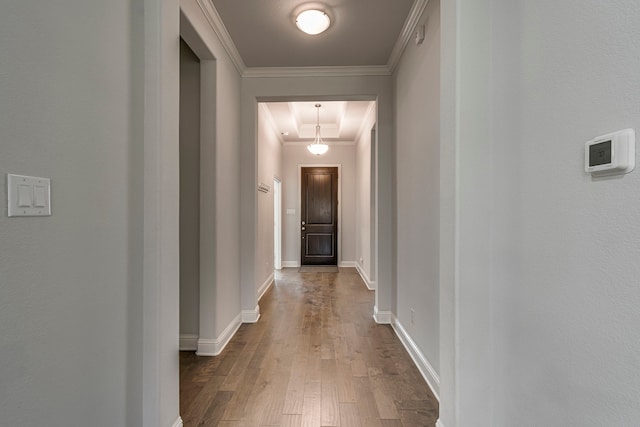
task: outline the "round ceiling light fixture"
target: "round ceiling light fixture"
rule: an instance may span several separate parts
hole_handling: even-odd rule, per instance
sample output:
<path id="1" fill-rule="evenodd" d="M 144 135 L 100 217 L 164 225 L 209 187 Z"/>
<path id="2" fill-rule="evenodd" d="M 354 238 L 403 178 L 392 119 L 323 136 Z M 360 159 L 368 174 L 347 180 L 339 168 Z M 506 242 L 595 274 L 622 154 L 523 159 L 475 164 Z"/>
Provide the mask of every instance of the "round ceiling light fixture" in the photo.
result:
<path id="1" fill-rule="evenodd" d="M 328 15 L 323 11 L 315 9 L 308 9 L 297 15 L 296 22 L 296 26 L 302 31 L 311 35 L 316 35 L 325 31 L 330 25 L 331 21 Z"/>

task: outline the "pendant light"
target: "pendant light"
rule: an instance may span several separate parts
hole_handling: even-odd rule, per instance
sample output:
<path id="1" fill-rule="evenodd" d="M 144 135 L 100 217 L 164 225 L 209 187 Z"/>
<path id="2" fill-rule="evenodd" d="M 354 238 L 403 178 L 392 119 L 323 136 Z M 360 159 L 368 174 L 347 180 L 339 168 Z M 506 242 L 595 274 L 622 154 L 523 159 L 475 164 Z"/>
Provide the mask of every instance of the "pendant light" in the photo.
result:
<path id="1" fill-rule="evenodd" d="M 306 148 L 313 154 L 318 155 L 322 155 L 328 151 L 328 145 L 323 142 L 320 133 L 319 114 L 319 110 L 322 104 L 314 104 L 317 109 L 317 117 L 316 134 L 313 143 L 309 144 Z"/>

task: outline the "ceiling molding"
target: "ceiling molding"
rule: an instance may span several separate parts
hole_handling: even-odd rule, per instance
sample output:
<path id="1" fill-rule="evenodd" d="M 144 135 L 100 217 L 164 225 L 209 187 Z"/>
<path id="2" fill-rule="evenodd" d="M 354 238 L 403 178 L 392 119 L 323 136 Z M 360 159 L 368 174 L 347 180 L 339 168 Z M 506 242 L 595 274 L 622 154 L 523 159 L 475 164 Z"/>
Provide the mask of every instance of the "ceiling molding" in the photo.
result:
<path id="1" fill-rule="evenodd" d="M 253 78 L 304 77 L 339 77 L 362 76 L 389 76 L 393 74 L 408 43 L 412 36 L 429 0 L 415 0 L 389 58 L 387 65 L 363 66 L 334 66 L 312 67 L 247 67 L 237 49 L 221 18 L 211 0 L 196 0 L 205 17 L 213 29 L 237 70 L 242 77 Z"/>
<path id="2" fill-rule="evenodd" d="M 264 117 L 266 121 L 268 126 L 269 126 L 276 136 L 281 146 L 284 144 L 283 136 L 278 128 L 271 112 L 265 103 L 260 102 L 258 105 L 259 110 L 262 112 L 262 117 Z"/>
<path id="3" fill-rule="evenodd" d="M 252 67 L 246 68 L 242 75 L 243 77 L 256 78 L 301 77 L 338 77 L 361 76 L 388 76 L 392 73 L 386 65 L 380 66 L 335 66 L 313 67 Z"/>
<path id="4" fill-rule="evenodd" d="M 243 75 L 247 68 L 223 22 L 211 0 L 196 0 L 205 17 L 220 40 L 220 41 L 240 75 Z"/>
<path id="5" fill-rule="evenodd" d="M 412 37 L 419 21 L 429 1 L 430 0 L 415 0 L 401 32 L 396 42 L 389 58 L 387 66 L 391 73 L 393 73 L 399 62 L 409 41 Z"/>
<path id="6" fill-rule="evenodd" d="M 367 125 L 369 117 L 373 115 L 373 126 L 375 126 L 377 119 L 375 115 L 376 111 L 377 103 L 374 101 L 370 101 L 369 105 L 365 113 L 360 127 L 356 135 L 355 142 L 359 142 L 365 131 L 370 131 L 371 127 Z"/>

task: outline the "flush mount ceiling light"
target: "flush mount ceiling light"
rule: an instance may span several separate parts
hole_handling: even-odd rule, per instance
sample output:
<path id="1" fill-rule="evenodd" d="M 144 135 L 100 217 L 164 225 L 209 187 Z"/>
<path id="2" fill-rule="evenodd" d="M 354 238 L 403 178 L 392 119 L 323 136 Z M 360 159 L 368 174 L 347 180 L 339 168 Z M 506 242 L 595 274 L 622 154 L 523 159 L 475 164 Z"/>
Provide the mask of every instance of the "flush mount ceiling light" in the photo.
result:
<path id="1" fill-rule="evenodd" d="M 316 135 L 313 143 L 309 144 L 306 148 L 313 154 L 318 155 L 322 155 L 328 151 L 328 146 L 322 140 L 320 135 L 319 114 L 319 110 L 322 104 L 314 104 L 317 109 L 317 116 Z"/>
<path id="2" fill-rule="evenodd" d="M 310 9 L 304 11 L 297 15 L 296 24 L 299 29 L 304 32 L 311 35 L 316 35 L 322 33 L 329 27 L 331 22 L 329 16 L 323 11 L 315 9 Z"/>

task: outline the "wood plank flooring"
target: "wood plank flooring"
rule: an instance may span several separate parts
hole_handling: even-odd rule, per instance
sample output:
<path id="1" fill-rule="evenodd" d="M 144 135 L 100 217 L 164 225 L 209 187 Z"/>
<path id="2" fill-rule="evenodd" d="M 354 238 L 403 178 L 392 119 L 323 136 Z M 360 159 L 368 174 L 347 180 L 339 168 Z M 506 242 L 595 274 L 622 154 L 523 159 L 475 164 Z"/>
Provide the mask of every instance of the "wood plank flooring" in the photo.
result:
<path id="1" fill-rule="evenodd" d="M 219 357 L 198 357 L 192 352 L 180 352 L 180 411 L 185 426 L 256 427 L 266 426 L 299 427 L 403 427 L 434 426 L 438 416 L 438 404 L 422 377 L 391 328 L 386 325 L 376 325 L 372 318 L 374 293 L 367 290 L 354 268 L 341 268 L 339 273 L 298 273 L 296 269 L 284 269 L 277 273 L 274 286 L 260 301 L 262 316 L 257 324 L 243 324 Z"/>

